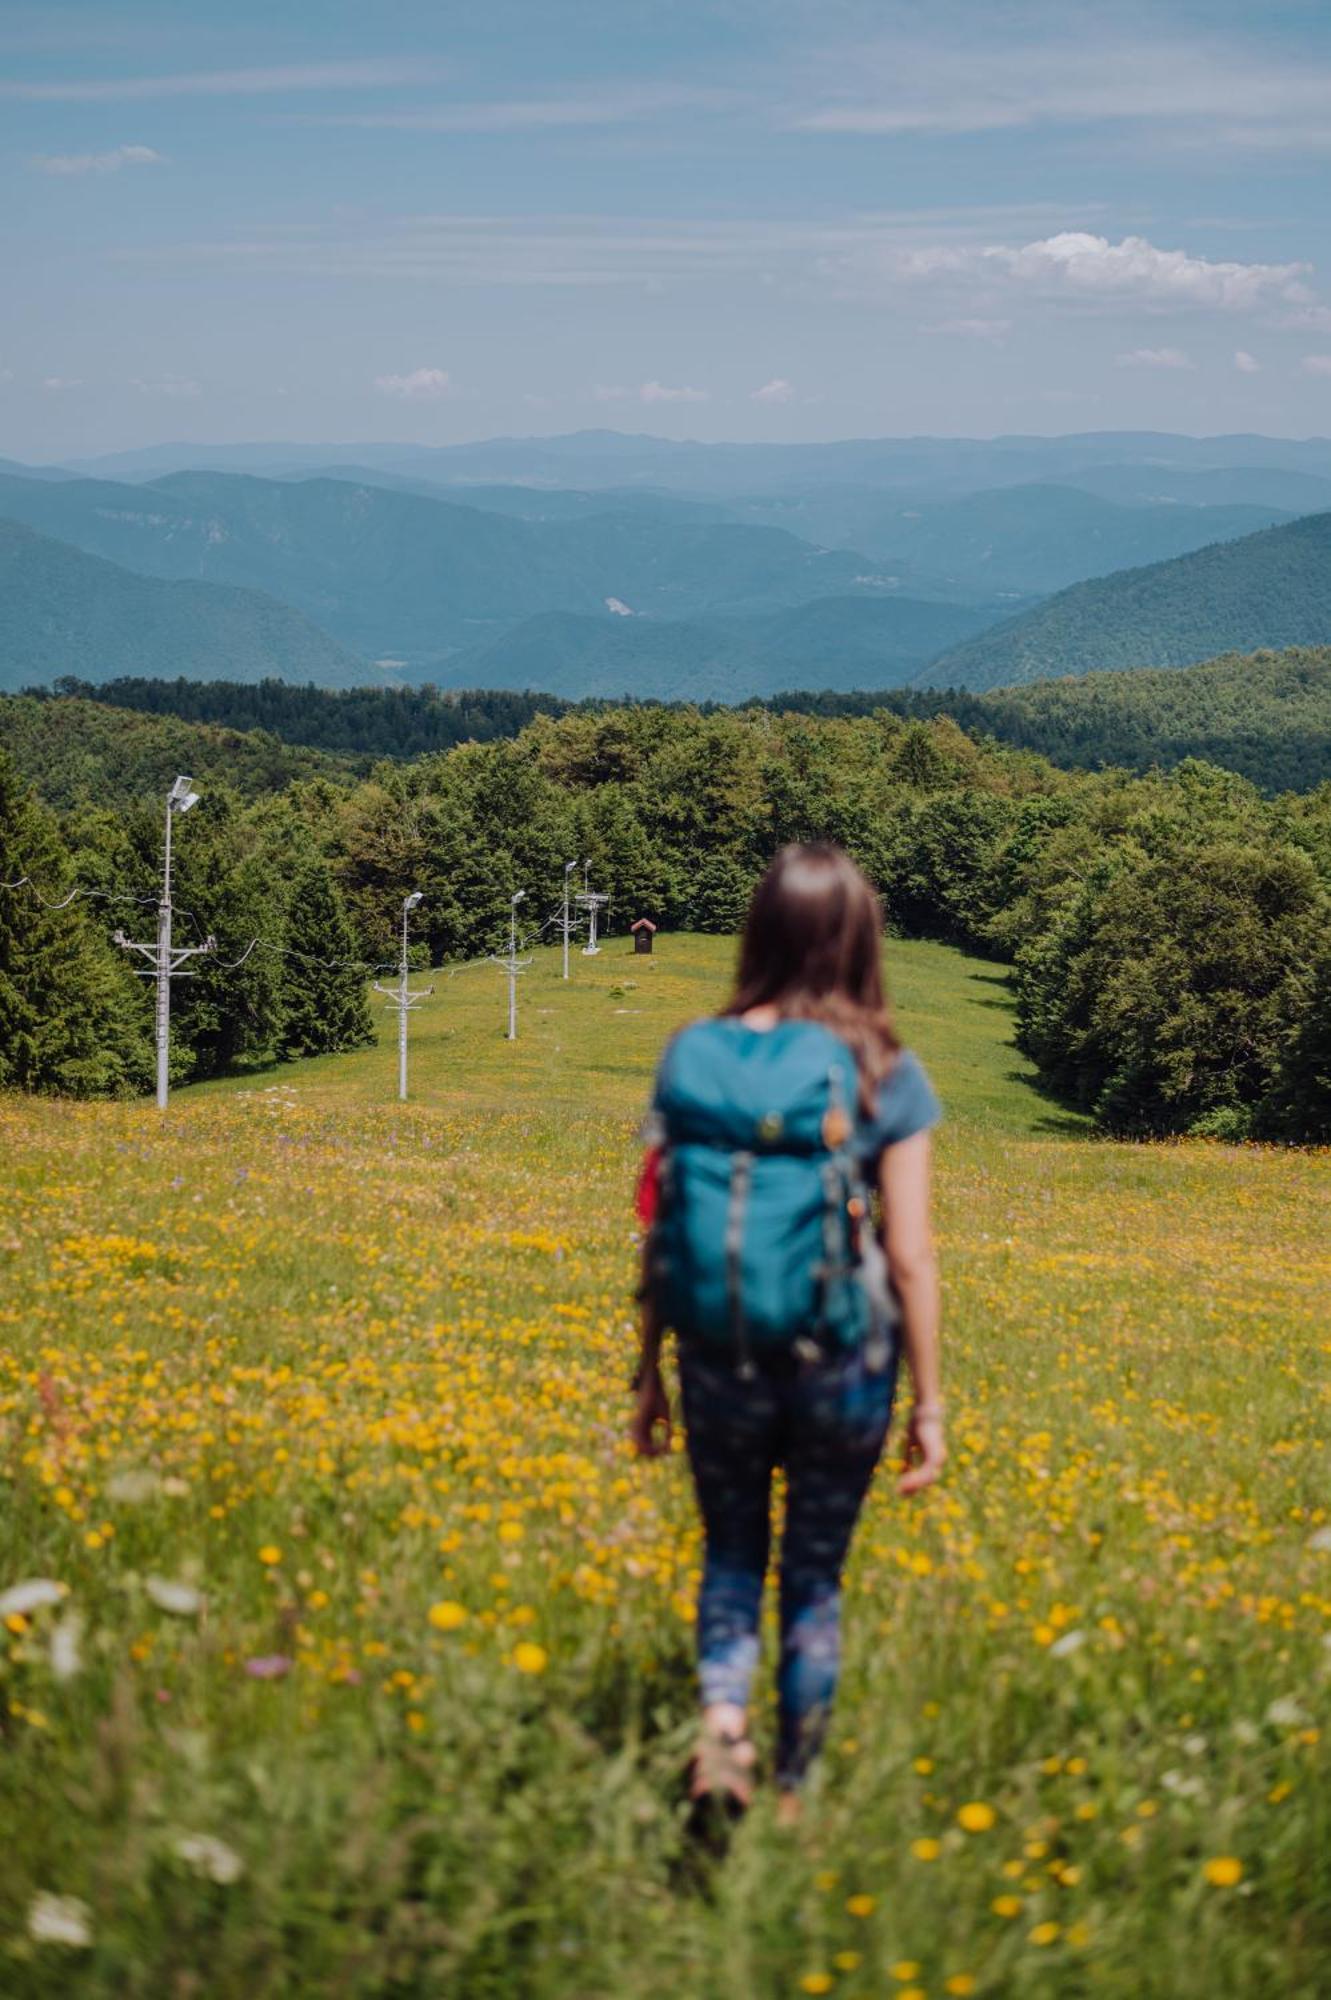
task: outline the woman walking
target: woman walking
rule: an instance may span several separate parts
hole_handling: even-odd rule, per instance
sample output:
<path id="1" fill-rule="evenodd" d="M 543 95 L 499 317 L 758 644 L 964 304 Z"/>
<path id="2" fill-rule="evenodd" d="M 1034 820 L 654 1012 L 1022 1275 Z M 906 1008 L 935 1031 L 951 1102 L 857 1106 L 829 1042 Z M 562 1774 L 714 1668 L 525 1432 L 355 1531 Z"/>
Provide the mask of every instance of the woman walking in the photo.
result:
<path id="1" fill-rule="evenodd" d="M 833 846 L 816 845 L 783 849 L 755 891 L 743 935 L 735 992 L 721 1015 L 683 1030 L 667 1048 L 655 1084 L 652 1139 L 638 1201 L 645 1223 L 642 1342 L 631 1437 L 644 1457 L 669 1450 L 671 1410 L 659 1363 L 664 1332 L 676 1331 L 688 1453 L 703 1522 L 705 1553 L 697 1626 L 703 1728 L 689 1783 L 699 1812 L 715 1802 L 737 1815 L 751 1802 L 756 1766 L 747 1721 L 769 1547 L 771 1475 L 784 1467 L 787 1501 L 780 1563 L 777 1780 L 783 1819 L 797 1817 L 800 1787 L 823 1736 L 839 1673 L 841 1569 L 890 1424 L 899 1352 L 904 1349 L 914 1389 L 898 1492 L 911 1495 L 937 1480 L 946 1457 L 938 1357 L 938 1291 L 929 1220 L 930 1131 L 941 1111 L 920 1063 L 897 1042 L 883 994 L 881 917 L 875 891 L 852 861 Z"/>

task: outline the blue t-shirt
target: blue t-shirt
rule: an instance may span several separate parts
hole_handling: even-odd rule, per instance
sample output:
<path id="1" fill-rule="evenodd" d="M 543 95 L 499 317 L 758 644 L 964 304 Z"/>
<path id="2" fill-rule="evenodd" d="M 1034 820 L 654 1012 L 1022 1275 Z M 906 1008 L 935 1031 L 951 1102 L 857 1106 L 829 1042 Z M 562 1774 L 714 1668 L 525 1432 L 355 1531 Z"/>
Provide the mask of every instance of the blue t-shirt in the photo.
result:
<path id="1" fill-rule="evenodd" d="M 876 1115 L 864 1133 L 859 1150 L 867 1166 L 874 1167 L 886 1148 L 934 1127 L 942 1118 L 942 1108 L 923 1067 L 912 1051 L 902 1048 L 880 1088 Z"/>

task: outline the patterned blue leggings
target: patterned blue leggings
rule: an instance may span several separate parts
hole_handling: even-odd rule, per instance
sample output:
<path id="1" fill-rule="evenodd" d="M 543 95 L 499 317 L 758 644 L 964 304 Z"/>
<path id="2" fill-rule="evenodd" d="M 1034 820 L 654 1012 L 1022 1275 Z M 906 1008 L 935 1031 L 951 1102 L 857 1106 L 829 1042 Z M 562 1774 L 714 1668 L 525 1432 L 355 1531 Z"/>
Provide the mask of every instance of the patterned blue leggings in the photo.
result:
<path id="1" fill-rule="evenodd" d="M 681 1345 L 680 1366 L 688 1451 L 704 1525 L 705 1555 L 697 1625 L 702 1703 L 747 1706 L 759 1651 L 759 1617 L 770 1546 L 770 1488 L 775 1467 L 786 1468 L 787 1502 L 780 1562 L 780 1624 L 778 1782 L 786 1789 L 798 1785 L 821 1743 L 840 1668 L 840 1577 L 857 1518 L 888 1432 L 895 1384 L 895 1358 L 882 1371 L 869 1370 L 861 1353 L 802 1362 L 782 1356 L 745 1381 L 728 1362 Z"/>

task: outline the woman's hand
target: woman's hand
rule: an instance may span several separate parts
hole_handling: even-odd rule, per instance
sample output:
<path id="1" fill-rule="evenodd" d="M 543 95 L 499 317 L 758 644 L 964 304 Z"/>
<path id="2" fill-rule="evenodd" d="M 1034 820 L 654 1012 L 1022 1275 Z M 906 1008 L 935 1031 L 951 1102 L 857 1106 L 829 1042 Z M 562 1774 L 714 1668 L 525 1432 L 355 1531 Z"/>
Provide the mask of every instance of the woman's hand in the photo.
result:
<path id="1" fill-rule="evenodd" d="M 651 1367 L 646 1370 L 636 1394 L 633 1414 L 630 1425 L 630 1438 L 635 1454 L 640 1457 L 653 1458 L 667 1454 L 671 1447 L 672 1417 L 669 1399 L 659 1368 Z"/>
<path id="2" fill-rule="evenodd" d="M 907 1429 L 902 1461 L 902 1474 L 898 1482 L 898 1493 L 904 1496 L 915 1494 L 936 1482 L 940 1476 L 947 1457 L 942 1414 L 921 1414 L 916 1410 L 912 1410 Z"/>

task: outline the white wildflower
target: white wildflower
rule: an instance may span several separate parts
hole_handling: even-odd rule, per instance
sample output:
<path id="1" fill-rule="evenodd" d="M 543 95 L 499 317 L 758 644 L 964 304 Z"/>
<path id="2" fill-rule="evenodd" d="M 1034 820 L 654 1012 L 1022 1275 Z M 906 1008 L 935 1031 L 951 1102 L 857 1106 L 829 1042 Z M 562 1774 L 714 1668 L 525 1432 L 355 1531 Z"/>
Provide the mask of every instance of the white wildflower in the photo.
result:
<path id="1" fill-rule="evenodd" d="M 1235 1720 L 1232 1726 L 1232 1732 L 1236 1740 L 1242 1745 L 1250 1747 L 1260 1741 L 1260 1729 L 1247 1718 L 1240 1718 Z"/>
<path id="2" fill-rule="evenodd" d="M 1292 1696 L 1284 1696 L 1273 1700 L 1267 1708 L 1265 1718 L 1268 1724 L 1278 1728 L 1295 1728 L 1305 1726 L 1309 1723 L 1309 1716 Z"/>
<path id="3" fill-rule="evenodd" d="M 145 1580 L 145 1589 L 152 1602 L 160 1609 L 176 1616 L 189 1617 L 197 1615 L 203 1604 L 202 1594 L 192 1585 L 150 1574 Z"/>
<path id="4" fill-rule="evenodd" d="M 1080 1629 L 1073 1629 L 1066 1632 L 1049 1647 L 1050 1657 L 1061 1659 L 1070 1656 L 1087 1642 L 1087 1633 Z"/>
<path id="5" fill-rule="evenodd" d="M 1199 1757 L 1204 1755 L 1208 1748 L 1208 1739 L 1203 1735 L 1195 1733 L 1182 1738 L 1182 1747 L 1187 1754 L 1193 1757 Z"/>
<path id="6" fill-rule="evenodd" d="M 1331 1524 L 1318 1528 L 1310 1537 L 1307 1545 L 1310 1550 L 1321 1553 L 1331 1552 Z"/>
<path id="7" fill-rule="evenodd" d="M 140 1504 L 154 1497 L 160 1491 L 161 1483 L 156 1473 L 147 1469 L 127 1469 L 114 1475 L 108 1480 L 105 1490 L 107 1497 L 112 1501 L 123 1504 Z"/>
<path id="8" fill-rule="evenodd" d="M 183 1834 L 174 1842 L 174 1851 L 179 1858 L 199 1874 L 220 1885 L 228 1885 L 238 1880 L 244 1872 L 244 1863 L 235 1850 L 216 1837 L 208 1834 Z"/>
<path id="9" fill-rule="evenodd" d="M 47 1578 L 35 1578 L 18 1582 L 0 1593 L 0 1620 L 15 1615 L 28 1616 L 34 1611 L 60 1603 L 66 1595 L 66 1585 Z"/>
<path id="10" fill-rule="evenodd" d="M 28 1934 L 35 1942 L 60 1945 L 70 1949 L 88 1949 L 93 1941 L 92 1916 L 87 1904 L 77 1897 L 56 1895 L 49 1892 L 40 1892 L 35 1895 L 29 1908 L 27 1923 Z"/>
<path id="11" fill-rule="evenodd" d="M 53 1676 L 61 1682 L 75 1678 L 83 1668 L 80 1645 L 84 1621 L 76 1611 L 71 1610 L 64 1615 L 52 1631 L 50 1642 L 50 1663 Z"/>

